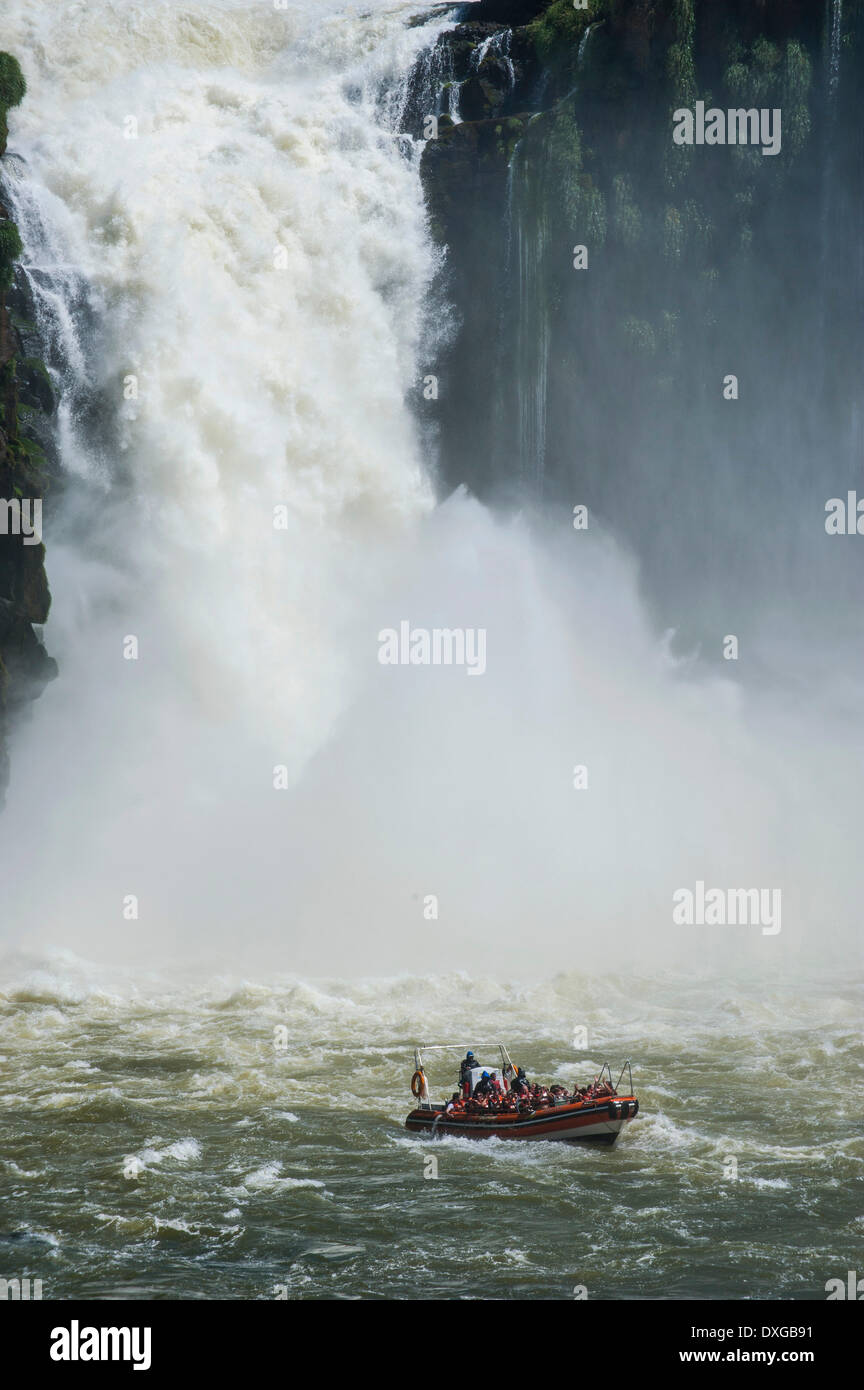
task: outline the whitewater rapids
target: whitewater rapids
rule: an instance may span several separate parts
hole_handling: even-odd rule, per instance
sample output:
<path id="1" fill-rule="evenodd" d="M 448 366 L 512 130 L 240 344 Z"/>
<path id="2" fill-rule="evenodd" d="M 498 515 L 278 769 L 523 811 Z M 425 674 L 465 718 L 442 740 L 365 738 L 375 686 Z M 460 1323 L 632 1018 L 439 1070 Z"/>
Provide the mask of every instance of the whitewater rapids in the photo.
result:
<path id="1" fill-rule="evenodd" d="M 809 995 L 785 984 L 759 990 L 749 981 L 565 974 L 539 988 L 464 974 L 382 980 L 189 979 L 108 970 L 68 957 L 8 960 L 0 973 L 0 1049 L 2 1055 L 0 1182 L 9 1215 L 0 1237 L 0 1264 L 8 1276 L 41 1278 L 46 1298 L 572 1298 L 580 1285 L 593 1299 L 824 1299 L 826 1281 L 855 1268 L 864 1222 L 857 1190 L 864 1148 L 857 1120 L 862 1104 L 861 982 L 811 981 Z M 607 1057 L 614 1067 L 630 1054 L 642 1110 L 612 1150 L 447 1139 L 428 1145 L 404 1133 L 415 1041 L 462 1038 L 468 1047 L 500 1036 L 529 1075 L 585 1083 Z M 457 1056 L 429 1061 L 433 1094 L 447 1095 L 458 1071 Z"/>

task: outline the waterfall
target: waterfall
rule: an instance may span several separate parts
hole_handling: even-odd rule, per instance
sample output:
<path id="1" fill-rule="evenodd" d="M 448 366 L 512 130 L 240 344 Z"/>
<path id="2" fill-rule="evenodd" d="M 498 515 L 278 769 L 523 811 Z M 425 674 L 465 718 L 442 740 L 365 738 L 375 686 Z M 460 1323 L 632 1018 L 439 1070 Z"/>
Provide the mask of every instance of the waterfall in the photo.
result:
<path id="1" fill-rule="evenodd" d="M 508 91 L 512 91 L 516 81 L 515 67 L 511 56 L 512 30 L 508 28 L 497 32 L 485 39 L 474 51 L 471 62 L 472 69 L 479 72 L 484 61 L 491 56 L 500 60 L 508 72 Z"/>
<path id="2" fill-rule="evenodd" d="M 828 318 L 830 300 L 840 292 L 838 256 L 839 223 L 842 219 L 837 173 L 838 103 L 841 74 L 841 52 L 843 9 L 842 0 L 826 0 L 823 119 L 823 145 L 821 201 L 819 339 L 824 385 L 829 388 L 831 379 Z"/>
<path id="3" fill-rule="evenodd" d="M 504 284 L 502 288 L 499 341 L 499 367 L 496 373 L 496 417 L 499 423 L 498 451 L 506 455 L 515 446 L 518 454 L 514 461 L 516 474 L 534 494 L 542 493 L 545 470 L 548 372 L 551 329 L 545 290 L 545 259 L 547 244 L 546 206 L 531 187 L 531 170 L 523 137 L 516 143 L 508 165 L 505 216 Z M 514 415 L 510 399 L 515 398 L 515 438 L 509 422 Z"/>
<path id="4" fill-rule="evenodd" d="M 455 80 L 453 56 L 450 44 L 439 42 L 429 42 L 418 56 L 411 86 L 401 81 L 396 83 L 396 89 L 403 98 L 403 108 L 400 113 L 402 125 L 408 113 L 408 104 L 413 110 L 414 117 L 420 125 L 426 116 L 447 114 L 454 123 L 460 123 L 459 102 L 460 83 Z M 398 128 L 401 122 L 395 121 L 393 129 Z"/>
<path id="5" fill-rule="evenodd" d="M 84 490 L 103 495 L 109 474 L 108 462 L 95 441 L 88 441 L 83 422 L 97 405 L 102 384 L 98 376 L 97 326 L 105 314 L 105 300 L 98 286 L 86 278 L 69 255 L 67 211 L 45 186 L 28 177 L 26 162 L 12 157 L 2 182 L 2 198 L 19 230 L 24 250 L 20 269 L 29 311 L 33 315 L 38 338 L 38 351 L 47 368 L 58 402 L 55 430 L 57 450 L 67 476 L 74 477 L 83 492 L 69 497 L 69 506 L 78 506 Z"/>
<path id="6" fill-rule="evenodd" d="M 828 71 L 829 75 L 829 96 L 833 99 L 836 95 L 839 86 L 840 76 L 840 52 L 842 33 L 843 9 L 843 0 L 831 0 L 831 4 Z"/>
<path id="7" fill-rule="evenodd" d="M 545 470 L 548 369 L 551 331 L 545 291 L 545 259 L 547 243 L 547 228 L 544 208 L 533 205 L 529 180 L 525 175 L 519 179 L 518 156 L 514 155 L 516 161 L 515 228 L 515 268 L 517 303 L 517 338 L 516 342 L 518 419 L 521 476 L 538 492 L 542 491 Z"/>
<path id="8" fill-rule="evenodd" d="M 62 673 L 20 735 L 19 768 L 35 757 L 55 785 L 51 810 L 25 776 L 12 780 L 7 824 L 34 825 L 62 849 L 52 876 L 58 919 L 79 890 L 82 904 L 108 859 L 119 884 L 135 882 L 142 858 L 175 862 L 184 826 L 213 822 L 209 843 L 219 841 L 220 804 L 269 783 L 275 763 L 298 777 L 349 699 L 349 670 L 367 638 L 356 613 L 386 568 L 388 546 L 400 546 L 433 503 L 411 401 L 427 352 L 425 298 L 440 258 L 428 234 L 416 146 L 397 135 L 417 55 L 432 48 L 442 21 L 410 26 L 412 6 L 372 0 L 358 11 L 335 0 L 294 0 L 286 12 L 249 0 L 191 0 L 180 8 L 157 0 L 96 0 L 81 9 L 11 0 L 4 14 L 4 45 L 19 54 L 29 85 L 9 141 L 24 177 L 7 180 L 49 356 L 65 388 L 60 439 L 65 479 L 46 527 L 53 600 L 49 642 Z M 85 789 L 93 814 L 67 819 Z M 124 640 L 137 638 L 139 660 L 123 660 Z M 173 786 L 171 817 L 161 807 L 167 785 Z"/>
<path id="9" fill-rule="evenodd" d="M 587 26 L 580 42 L 577 54 L 577 66 L 580 71 L 583 68 L 591 35 L 594 30 L 605 21 L 593 21 Z"/>
<path id="10" fill-rule="evenodd" d="M 3 44 L 21 56 L 30 90 L 11 118 L 18 177 L 8 180 L 48 358 L 64 390 L 61 481 L 46 517 L 48 572 L 55 599 L 46 639 L 61 673 L 16 730 L 2 838 L 4 934 L 36 949 L 48 942 L 100 956 L 172 959 L 256 948 L 285 970 L 426 968 L 425 942 L 450 969 L 464 934 L 524 962 L 526 923 L 549 962 L 574 951 L 573 882 L 578 882 L 579 943 L 626 922 L 651 951 L 669 919 L 670 888 L 698 880 L 790 883 L 798 865 L 827 922 L 854 916 L 857 723 L 835 739 L 831 704 L 809 722 L 769 699 L 747 708 L 747 689 L 673 656 L 644 613 L 633 563 L 593 521 L 575 541 L 567 512 L 537 538 L 526 520 L 499 520 L 464 495 L 436 507 L 413 407 L 430 362 L 436 316 L 428 312 L 442 257 L 429 234 L 417 142 L 400 134 L 419 57 L 432 85 L 442 19 L 416 24 L 416 0 L 292 0 L 289 10 L 259 0 L 6 0 Z M 544 488 L 551 311 L 546 297 L 542 129 L 533 126 L 511 156 L 507 217 L 507 324 L 498 388 L 506 446 L 519 451 L 519 476 L 534 496 Z M 489 671 L 470 681 L 463 670 L 385 669 L 376 660 L 378 631 L 408 619 L 422 628 L 489 630 Z M 441 895 L 442 931 L 424 931 L 423 894 Z M 574 790 L 574 763 L 591 767 L 591 797 Z M 799 805 L 794 822 L 776 817 L 776 805 Z M 826 889 L 824 864 L 840 864 Z"/>
<path id="11" fill-rule="evenodd" d="M 537 495 L 543 492 L 546 464 L 549 359 L 551 344 L 551 325 L 545 287 L 547 270 L 545 263 L 548 235 L 544 198 L 538 198 L 531 186 L 532 171 L 526 155 L 524 137 L 517 142 L 508 165 L 505 222 L 505 281 L 502 297 L 502 330 L 510 314 L 515 324 L 515 353 L 511 364 L 516 403 L 517 474 Z M 586 27 L 578 48 L 577 65 L 580 71 L 584 65 L 591 35 L 604 21 L 596 21 Z M 496 413 L 499 422 L 508 419 L 509 413 L 499 382 Z M 479 47 L 485 49 L 501 36 L 495 35 Z"/>
<path id="12" fill-rule="evenodd" d="M 472 77 L 480 74 L 483 63 L 490 58 L 500 61 L 507 72 L 506 96 L 513 92 L 516 82 L 516 70 L 510 53 L 512 38 L 512 29 L 504 29 L 494 33 L 483 40 L 473 48 L 470 56 L 468 77 L 456 82 L 453 77 L 452 57 L 446 75 L 442 72 L 442 81 L 446 84 L 444 88 L 448 105 L 448 113 L 453 121 L 458 124 L 462 122 L 461 103 L 461 94 L 463 86 Z"/>

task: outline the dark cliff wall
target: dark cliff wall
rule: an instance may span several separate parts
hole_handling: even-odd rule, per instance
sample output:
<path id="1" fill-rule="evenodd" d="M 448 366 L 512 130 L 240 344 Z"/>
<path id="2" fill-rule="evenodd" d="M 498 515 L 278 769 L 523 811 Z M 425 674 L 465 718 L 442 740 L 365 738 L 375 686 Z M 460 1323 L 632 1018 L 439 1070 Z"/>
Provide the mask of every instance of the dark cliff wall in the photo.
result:
<path id="1" fill-rule="evenodd" d="M 57 670 L 54 661 L 47 654 L 34 626 L 46 622 L 50 605 L 44 546 L 32 533 L 33 504 L 43 499 L 47 484 L 47 461 L 40 439 L 45 437 L 45 423 L 54 410 L 53 392 L 42 362 L 25 351 L 25 343 L 33 336 L 32 309 L 24 278 L 16 264 L 21 250 L 20 238 L 3 202 L 0 183 L 0 509 L 0 747 L 0 800 L 9 775 L 8 740 L 10 721 L 17 709 L 38 696 Z M 0 176 L 7 150 L 8 110 L 19 103 L 25 92 L 18 64 L 7 54 L 0 53 Z M 24 527 L 7 504 L 26 507 Z"/>
<path id="2" fill-rule="evenodd" d="M 853 473 L 864 444 L 858 400 L 864 317 L 862 134 L 856 106 L 864 69 L 864 4 L 855 0 L 593 0 L 584 11 L 566 0 L 521 4 L 486 0 L 460 11 L 435 60 L 418 71 L 411 117 L 437 110 L 440 130 L 424 149 L 423 171 L 434 231 L 447 248 L 448 287 L 459 325 L 455 337 L 433 368 L 441 378 L 440 398 L 427 408 L 439 429 L 443 489 L 465 482 L 483 497 L 505 501 L 532 494 L 553 505 L 582 502 L 626 539 L 640 557 L 649 589 L 663 601 L 695 572 L 706 600 L 721 578 L 738 572 L 741 598 L 769 549 L 778 584 L 800 563 L 791 539 L 805 508 L 817 508 Z M 701 100 L 709 107 L 782 109 L 782 151 L 765 157 L 759 147 L 679 147 L 672 141 L 673 111 Z M 738 376 L 739 400 L 723 398 L 726 374 Z M 572 266 L 575 246 L 587 247 L 587 270 Z M 759 554 L 751 538 L 761 530 L 767 541 Z"/>

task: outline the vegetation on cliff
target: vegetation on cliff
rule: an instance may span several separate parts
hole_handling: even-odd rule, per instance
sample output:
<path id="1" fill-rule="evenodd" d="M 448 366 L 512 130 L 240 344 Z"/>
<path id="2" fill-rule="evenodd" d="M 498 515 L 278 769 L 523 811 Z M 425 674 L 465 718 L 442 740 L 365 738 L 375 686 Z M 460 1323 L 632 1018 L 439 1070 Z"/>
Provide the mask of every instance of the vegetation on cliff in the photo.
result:
<path id="1" fill-rule="evenodd" d="M 5 153 L 8 131 L 8 123 L 7 116 L 8 110 L 20 104 L 26 93 L 26 83 L 19 64 L 13 56 L 4 52 L 0 52 L 0 158 Z"/>

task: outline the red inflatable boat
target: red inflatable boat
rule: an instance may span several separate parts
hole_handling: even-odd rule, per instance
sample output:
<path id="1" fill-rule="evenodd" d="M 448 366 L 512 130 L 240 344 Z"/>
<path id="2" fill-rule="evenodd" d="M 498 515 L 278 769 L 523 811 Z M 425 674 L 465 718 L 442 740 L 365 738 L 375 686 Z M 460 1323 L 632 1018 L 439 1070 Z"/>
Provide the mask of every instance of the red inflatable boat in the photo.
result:
<path id="1" fill-rule="evenodd" d="M 419 1103 L 404 1121 L 408 1130 L 431 1138 L 451 1136 L 475 1139 L 493 1138 L 613 1144 L 624 1126 L 638 1114 L 639 1103 L 633 1092 L 630 1061 L 623 1063 L 617 1082 L 613 1084 L 609 1063 L 605 1063 L 591 1085 L 573 1096 L 548 1098 L 539 1103 L 535 1096 L 509 1097 L 509 1082 L 517 1075 L 504 1044 L 496 1043 L 501 1059 L 499 1066 L 483 1068 L 477 1065 L 468 1075 L 467 1088 L 471 1093 L 485 1071 L 497 1086 L 498 1097 L 487 1108 L 446 1110 L 446 1102 L 435 1102 L 430 1099 L 422 1053 L 432 1051 L 457 1050 L 457 1045 L 418 1045 L 415 1049 L 415 1069 L 411 1089 Z M 629 1079 L 624 1090 L 620 1089 L 625 1071 Z"/>

